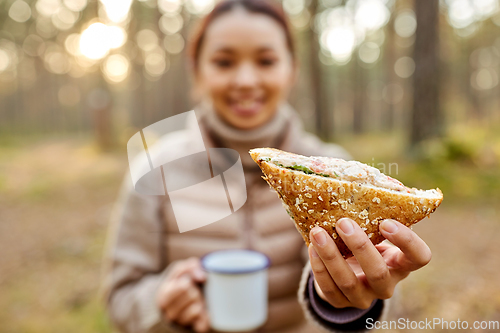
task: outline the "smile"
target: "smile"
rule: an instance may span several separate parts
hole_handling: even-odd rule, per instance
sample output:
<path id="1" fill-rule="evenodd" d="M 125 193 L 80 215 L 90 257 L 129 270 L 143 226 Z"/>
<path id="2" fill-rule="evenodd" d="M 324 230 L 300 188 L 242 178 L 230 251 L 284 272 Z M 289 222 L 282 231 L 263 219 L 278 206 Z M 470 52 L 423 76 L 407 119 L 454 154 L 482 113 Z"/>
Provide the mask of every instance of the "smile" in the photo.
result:
<path id="1" fill-rule="evenodd" d="M 230 101 L 229 105 L 233 112 L 238 115 L 243 116 L 252 116 L 260 112 L 264 103 L 262 99 L 248 99 L 244 100 Z"/>

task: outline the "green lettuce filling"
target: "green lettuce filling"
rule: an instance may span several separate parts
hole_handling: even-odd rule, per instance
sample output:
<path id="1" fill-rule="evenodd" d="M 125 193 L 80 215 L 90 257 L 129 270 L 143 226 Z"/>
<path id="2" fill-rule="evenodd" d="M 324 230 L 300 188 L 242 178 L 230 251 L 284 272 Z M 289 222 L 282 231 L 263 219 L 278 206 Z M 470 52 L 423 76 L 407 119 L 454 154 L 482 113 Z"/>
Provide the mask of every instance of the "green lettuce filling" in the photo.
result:
<path id="1" fill-rule="evenodd" d="M 322 173 L 315 172 L 308 168 L 304 166 L 300 165 L 286 166 L 282 164 L 278 163 L 273 163 L 276 164 L 278 166 L 289 169 L 294 170 L 301 171 L 307 174 L 314 174 L 325 177 L 331 177 L 330 175 Z M 269 158 L 262 159 L 268 162 L 271 162 L 271 159 Z M 338 174 L 334 172 L 335 176 L 339 178 Z"/>

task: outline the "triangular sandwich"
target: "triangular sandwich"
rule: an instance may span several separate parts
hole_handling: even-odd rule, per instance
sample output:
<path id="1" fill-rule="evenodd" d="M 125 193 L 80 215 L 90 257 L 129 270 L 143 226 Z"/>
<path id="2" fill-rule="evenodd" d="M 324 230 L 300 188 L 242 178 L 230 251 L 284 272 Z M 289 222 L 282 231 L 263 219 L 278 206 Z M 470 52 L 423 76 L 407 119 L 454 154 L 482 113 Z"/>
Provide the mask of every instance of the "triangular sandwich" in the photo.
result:
<path id="1" fill-rule="evenodd" d="M 334 240 L 340 251 L 345 257 L 353 255 L 336 232 L 335 226 L 337 221 L 343 217 L 349 217 L 358 223 L 375 245 L 385 240 L 379 231 L 379 223 L 385 219 L 393 219 L 410 226 L 430 215 L 442 203 L 443 195 L 439 189 L 423 190 L 407 187 L 397 180 L 381 173 L 378 169 L 356 161 L 347 161 L 336 158 L 314 156 L 308 157 L 270 148 L 259 148 L 250 150 L 250 154 L 255 162 L 259 165 L 265 176 L 263 177 L 278 194 L 285 208 L 309 247 L 309 231 L 315 226 L 323 227 Z"/>

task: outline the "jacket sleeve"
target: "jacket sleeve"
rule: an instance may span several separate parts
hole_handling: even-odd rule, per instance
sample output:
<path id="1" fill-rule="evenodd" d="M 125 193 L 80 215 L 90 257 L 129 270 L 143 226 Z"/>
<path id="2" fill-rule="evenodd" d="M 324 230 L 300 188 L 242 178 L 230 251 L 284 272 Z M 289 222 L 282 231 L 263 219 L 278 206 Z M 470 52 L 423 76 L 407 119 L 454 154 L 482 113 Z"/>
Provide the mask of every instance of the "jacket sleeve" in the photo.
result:
<path id="1" fill-rule="evenodd" d="M 142 195 L 134 191 L 130 177 L 125 177 L 119 199 L 115 207 L 108 236 L 103 271 L 103 281 L 102 290 L 109 316 L 113 324 L 122 332 L 138 333 L 153 332 L 182 332 L 173 325 L 162 320 L 161 314 L 156 305 L 156 293 L 161 283 L 172 265 L 167 266 L 164 258 L 162 224 L 160 212 L 161 197 Z"/>
<path id="2" fill-rule="evenodd" d="M 337 309 L 324 301 L 316 294 L 313 283 L 314 279 L 309 262 L 305 265 L 302 275 L 299 287 L 298 294 L 299 301 L 307 319 L 315 324 L 322 332 L 366 332 L 370 331 L 366 327 L 368 322 L 379 321 L 386 317 L 389 307 L 390 300 L 375 300 L 369 309 L 364 310 L 353 308 Z"/>

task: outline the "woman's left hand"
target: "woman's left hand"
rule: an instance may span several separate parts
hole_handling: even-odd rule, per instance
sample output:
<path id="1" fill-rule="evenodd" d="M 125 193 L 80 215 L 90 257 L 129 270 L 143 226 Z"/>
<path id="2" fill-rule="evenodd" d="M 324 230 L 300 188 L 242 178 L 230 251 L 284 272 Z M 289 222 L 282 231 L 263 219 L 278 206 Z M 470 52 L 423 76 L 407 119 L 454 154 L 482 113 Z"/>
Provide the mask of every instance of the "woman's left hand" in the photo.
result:
<path id="1" fill-rule="evenodd" d="M 336 308 L 353 307 L 368 309 L 375 299 L 386 299 L 391 297 L 398 282 L 408 276 L 410 272 L 425 266 L 431 260 L 431 251 L 424 241 L 405 225 L 393 220 L 385 220 L 380 224 L 379 229 L 383 236 L 395 245 L 384 243 L 373 245 L 368 237 L 357 223 L 348 218 L 342 218 L 337 223 L 337 232 L 355 256 L 345 259 L 343 258 L 333 240 L 324 229 L 315 226 L 310 232 L 309 257 L 315 280 L 315 289 L 319 296 Z"/>

